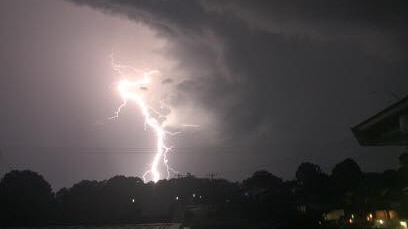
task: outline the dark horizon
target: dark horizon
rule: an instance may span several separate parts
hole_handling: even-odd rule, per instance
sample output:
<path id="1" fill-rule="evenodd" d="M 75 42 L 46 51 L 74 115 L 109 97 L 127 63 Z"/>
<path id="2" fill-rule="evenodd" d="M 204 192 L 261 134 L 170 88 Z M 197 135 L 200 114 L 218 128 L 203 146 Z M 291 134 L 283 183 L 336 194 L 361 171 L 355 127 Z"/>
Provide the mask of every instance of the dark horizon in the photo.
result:
<path id="1" fill-rule="evenodd" d="M 286 181 L 264 170 L 258 170 L 241 182 L 231 182 L 218 177 L 197 178 L 190 174 L 172 179 L 146 183 L 141 178 L 133 177 L 117 176 L 101 181 L 84 180 L 76 183 L 71 187 L 53 192 L 48 182 L 38 173 L 28 170 L 21 171 L 15 170 L 8 172 L 0 181 L 0 225 L 11 227 L 31 226 L 76 227 L 120 228 L 125 226 L 135 228 L 167 228 L 174 224 L 177 228 L 189 226 L 195 228 L 253 228 L 256 224 L 257 228 L 293 228 L 295 227 L 329 229 L 345 226 L 353 228 L 374 228 L 383 224 L 390 225 L 404 221 L 408 208 L 405 188 L 408 183 L 408 152 L 399 156 L 400 167 L 395 170 L 388 170 L 381 173 L 364 173 L 355 161 L 348 158 L 337 163 L 330 174 L 324 174 L 318 165 L 307 162 L 301 164 L 296 171 L 295 179 Z M 385 210 L 392 216 L 382 216 Z"/>

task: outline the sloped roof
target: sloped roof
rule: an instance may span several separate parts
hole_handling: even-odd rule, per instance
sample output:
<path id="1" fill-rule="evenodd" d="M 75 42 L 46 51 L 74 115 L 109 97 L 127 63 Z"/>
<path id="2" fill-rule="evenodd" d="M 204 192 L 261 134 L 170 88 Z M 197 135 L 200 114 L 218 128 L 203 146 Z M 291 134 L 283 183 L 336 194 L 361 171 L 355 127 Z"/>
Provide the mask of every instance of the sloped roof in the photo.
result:
<path id="1" fill-rule="evenodd" d="M 402 131 L 401 122 L 402 118 L 407 119 L 408 117 L 408 96 L 390 106 L 366 120 L 352 128 L 352 131 L 355 136 L 360 144 L 360 145 L 367 146 L 395 145 L 408 145 L 408 134 Z"/>

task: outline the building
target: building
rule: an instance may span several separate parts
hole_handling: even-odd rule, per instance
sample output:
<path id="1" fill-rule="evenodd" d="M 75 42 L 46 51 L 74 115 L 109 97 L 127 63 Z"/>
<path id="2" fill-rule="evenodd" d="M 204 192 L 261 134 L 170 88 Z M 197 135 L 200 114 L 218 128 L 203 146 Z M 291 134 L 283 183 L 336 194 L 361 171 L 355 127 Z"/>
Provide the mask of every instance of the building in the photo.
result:
<path id="1" fill-rule="evenodd" d="M 401 146 L 408 146 L 408 96 L 390 106 L 366 120 L 352 128 L 352 132 L 358 141 L 360 145 L 365 146 L 384 146 L 388 145 Z"/>

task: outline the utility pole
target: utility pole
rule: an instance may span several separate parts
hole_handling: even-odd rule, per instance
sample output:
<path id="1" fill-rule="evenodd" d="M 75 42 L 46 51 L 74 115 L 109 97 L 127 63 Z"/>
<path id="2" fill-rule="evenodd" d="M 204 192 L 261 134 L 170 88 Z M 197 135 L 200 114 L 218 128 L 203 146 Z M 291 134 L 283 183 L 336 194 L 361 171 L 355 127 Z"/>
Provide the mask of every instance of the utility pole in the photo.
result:
<path id="1" fill-rule="evenodd" d="M 207 174 L 207 178 L 208 176 L 210 180 L 212 180 L 219 175 L 213 172 L 209 172 L 211 173 Z"/>

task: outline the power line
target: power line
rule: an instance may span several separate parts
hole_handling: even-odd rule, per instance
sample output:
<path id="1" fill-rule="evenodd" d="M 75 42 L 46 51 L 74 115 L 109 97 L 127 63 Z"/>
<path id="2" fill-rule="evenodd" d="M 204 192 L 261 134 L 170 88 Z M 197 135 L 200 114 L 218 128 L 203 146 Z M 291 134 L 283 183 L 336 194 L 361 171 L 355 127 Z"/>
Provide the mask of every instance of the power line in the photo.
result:
<path id="1" fill-rule="evenodd" d="M 120 153 L 127 154 L 125 153 L 134 154 L 148 154 L 156 152 L 156 148 L 150 147 L 77 147 L 55 146 L 23 146 L 11 145 L 5 147 L 11 150 L 29 150 L 36 151 L 33 153 L 37 153 L 43 151 L 52 151 L 50 150 L 59 151 L 70 151 L 80 153 L 93 153 L 122 154 Z M 206 151 L 206 153 L 226 153 L 245 152 L 246 150 L 245 148 L 233 147 L 175 147 L 170 151 L 178 153 L 190 153 L 200 151 Z"/>

